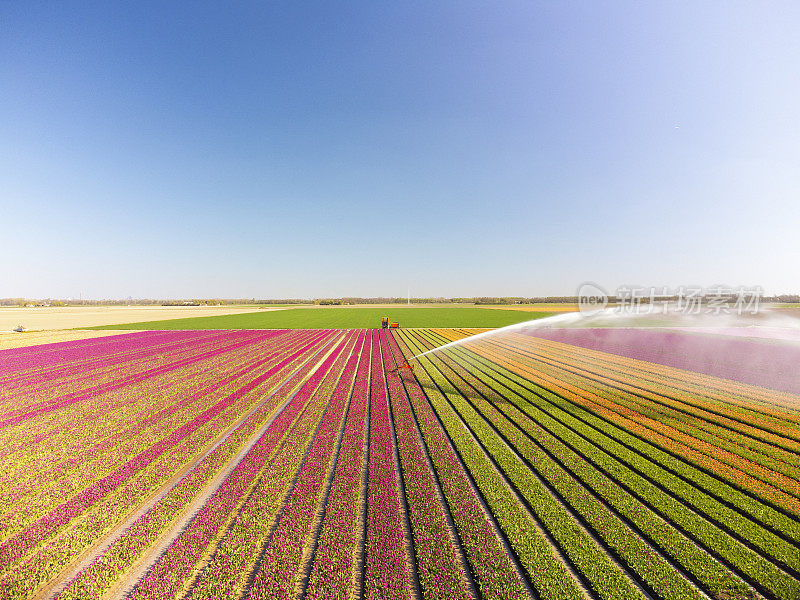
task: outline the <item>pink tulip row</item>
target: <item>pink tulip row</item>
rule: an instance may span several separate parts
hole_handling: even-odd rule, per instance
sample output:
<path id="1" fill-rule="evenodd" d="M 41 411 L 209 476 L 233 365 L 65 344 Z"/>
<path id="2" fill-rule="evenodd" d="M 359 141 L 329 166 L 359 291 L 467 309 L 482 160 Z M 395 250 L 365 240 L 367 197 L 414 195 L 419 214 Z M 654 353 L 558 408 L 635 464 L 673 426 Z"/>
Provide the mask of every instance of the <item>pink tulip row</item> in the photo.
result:
<path id="1" fill-rule="evenodd" d="M 44 408 L 64 398 L 72 396 L 99 386 L 117 381 L 123 376 L 131 375 L 169 363 L 167 357 L 150 357 L 96 371 L 89 371 L 80 376 L 61 378 L 54 378 L 46 383 L 38 385 L 24 386 L 18 389 L 3 402 L 4 410 L 0 408 L 0 419 L 4 420 L 16 417 Z M 220 347 L 225 344 L 221 341 L 212 346 L 206 346 L 194 349 L 188 348 L 182 353 L 174 356 L 172 361 L 216 347 Z M 0 430 L 0 434 L 8 434 L 9 428 L 5 430 Z M 25 432 L 28 427 L 16 429 Z M 41 429 L 36 426 L 35 430 Z"/>
<path id="2" fill-rule="evenodd" d="M 37 385 L 75 376 L 97 375 L 96 371 L 104 369 L 116 369 L 128 363 L 140 361 L 174 360 L 175 356 L 183 352 L 190 352 L 198 348 L 208 348 L 216 341 L 224 340 L 229 343 L 231 338 L 218 332 L 214 335 L 204 335 L 182 336 L 178 339 L 167 339 L 158 344 L 153 344 L 143 348 L 131 347 L 123 343 L 118 344 L 118 352 L 99 355 L 86 360 L 61 362 L 44 369 L 27 369 L 3 381 L 3 390 L 8 391 L 23 388 L 23 391 Z"/>
<path id="3" fill-rule="evenodd" d="M 407 548 L 410 541 L 405 538 L 405 518 L 400 502 L 399 480 L 388 401 L 380 343 L 379 329 L 372 332 L 370 431 L 368 495 L 368 505 L 365 549 L 364 596 L 368 599 L 410 599 L 413 595 L 412 569 L 408 562 Z"/>
<path id="4" fill-rule="evenodd" d="M 231 368 L 244 366 L 231 375 L 210 385 L 204 385 L 207 381 L 206 366 L 185 375 L 193 379 L 192 386 L 178 386 L 176 380 L 159 386 L 181 395 L 177 402 L 168 403 L 161 395 L 149 390 L 148 395 L 152 394 L 154 402 L 137 402 L 135 397 L 128 399 L 129 410 L 116 411 L 113 420 L 103 415 L 109 422 L 102 430 L 92 430 L 92 439 L 100 439 L 99 443 L 93 445 L 83 436 L 77 437 L 73 432 L 66 432 L 81 444 L 76 447 L 70 447 L 63 460 L 53 465 L 49 469 L 33 470 L 30 461 L 20 466 L 29 477 L 15 486 L 8 486 L 8 492 L 0 497 L 0 507 L 4 504 L 6 496 L 17 502 L 27 494 L 42 490 L 49 482 L 54 481 L 79 468 L 83 470 L 97 457 L 113 456 L 116 460 L 126 460 L 132 451 L 124 447 L 143 441 L 137 441 L 143 432 L 156 432 L 161 429 L 174 429 L 176 420 L 188 420 L 186 415 L 198 409 L 198 400 L 205 397 L 267 363 L 277 362 L 291 345 L 299 341 L 299 336 L 286 336 L 284 348 L 275 345 L 265 357 L 262 349 L 258 348 L 242 356 L 226 357 L 226 361 L 220 361 L 215 370 L 222 373 Z M 86 416 L 78 419 L 77 424 L 85 423 L 89 425 L 98 421 L 99 410 L 108 411 L 108 406 L 102 406 Z M 51 459 L 46 464 L 51 464 L 58 457 L 53 454 L 58 449 L 49 445 L 41 450 Z M 135 424 L 120 430 L 120 417 Z M 72 429 L 68 424 L 64 423 L 64 429 Z M 19 478 L 19 474 L 8 473 L 13 477 Z M 34 445 L 28 440 L 27 449 Z M 253 360 L 255 353 L 261 356 Z M 113 455 L 108 455 L 113 448 Z"/>
<path id="5" fill-rule="evenodd" d="M 206 567 L 192 585 L 190 596 L 194 598 L 220 598 L 235 597 L 245 586 L 250 574 L 257 567 L 257 559 L 264 545 L 268 540 L 276 517 L 303 460 L 303 456 L 323 415 L 336 386 L 345 376 L 339 377 L 355 341 L 351 333 L 346 348 L 331 371 L 314 394 L 311 401 L 281 443 L 279 448 L 245 499 L 238 513 L 217 545 Z"/>
<path id="6" fill-rule="evenodd" d="M 279 365 L 271 371 L 270 380 L 246 394 L 244 398 L 204 426 L 194 431 L 169 452 L 163 453 L 147 468 L 108 495 L 87 512 L 85 516 L 73 522 L 58 535 L 24 560 L 0 583 L 0 597 L 25 597 L 25 590 L 32 590 L 39 581 L 45 581 L 58 571 L 59 565 L 78 553 L 88 544 L 104 535 L 127 514 L 166 484 L 171 476 L 208 449 L 242 415 L 263 396 L 263 392 L 273 388 L 285 377 L 284 369 Z M 266 419 L 281 400 L 268 396 L 253 414 L 235 429 L 228 438 L 224 438 L 225 456 L 220 465 L 230 459 L 234 450 L 261 425 L 253 425 L 254 421 Z M 177 482 L 186 492 L 185 481 L 190 478 L 196 492 L 204 485 L 195 475 L 194 471 L 210 472 L 204 466 L 200 469 L 192 469 L 189 478 L 185 476 Z M 320 346 L 312 343 L 313 347 L 306 347 L 313 355 Z M 244 439 L 239 433 L 245 430 L 249 430 Z M 322 343 L 330 334 L 322 334 Z M 289 357 L 286 363 L 299 360 Z M 158 513 L 164 507 L 158 504 Z M 235 440 L 234 446 L 227 443 Z"/>
<path id="7" fill-rule="evenodd" d="M 48 405 L 58 398 L 72 393 L 76 393 L 88 387 L 101 385 L 118 380 L 120 372 L 130 374 L 154 368 L 213 349 L 219 348 L 238 340 L 231 338 L 217 337 L 212 339 L 207 338 L 184 340 L 167 345 L 160 345 L 149 350 L 140 350 L 118 355 L 108 364 L 95 368 L 96 361 L 88 361 L 84 363 L 69 363 L 59 368 L 49 369 L 45 372 L 35 372 L 41 381 L 19 381 L 0 384 L 0 419 L 12 418 Z"/>
<path id="8" fill-rule="evenodd" d="M 468 476 L 463 467 L 424 392 L 411 371 L 400 371 L 433 465 L 437 473 L 443 494 L 450 508 L 452 518 L 462 545 L 463 551 L 476 580 L 481 596 L 487 599 L 498 600 L 505 598 L 526 598 L 530 597 L 490 519 L 489 519 L 473 489 Z M 397 342 L 403 339 L 393 331 L 389 343 L 397 360 L 404 356 Z M 414 356 L 414 351 L 406 350 L 405 357 Z"/>
<path id="9" fill-rule="evenodd" d="M 205 351 L 190 357 L 171 362 L 164 365 L 146 370 L 142 372 L 130 375 L 102 384 L 93 387 L 76 394 L 69 394 L 37 408 L 10 418 L 0 420 L 0 428 L 15 425 L 45 413 L 50 412 L 109 391 L 115 390 L 144 381 L 148 379 L 224 353 L 247 345 L 253 341 L 249 339 L 242 341 L 238 341 L 223 347 Z"/>
<path id="10" fill-rule="evenodd" d="M 98 596 L 119 577 L 120 573 L 138 557 L 170 522 L 232 457 L 239 449 L 286 399 L 289 393 L 284 387 L 272 392 L 242 424 L 237 427 L 229 437 L 176 484 L 161 501 L 142 516 L 91 565 L 76 577 L 59 597 L 80 599 Z M 296 366 L 299 361 L 305 360 L 319 350 L 319 344 L 330 338 L 329 332 L 321 336 L 317 335 L 311 345 L 306 345 L 306 353 L 282 363 Z M 285 378 L 285 369 L 279 365 L 271 370 L 271 377 L 266 389 L 272 389 Z M 307 370 L 305 365 L 301 370 Z"/>
<path id="11" fill-rule="evenodd" d="M 277 353 L 273 352 L 249 364 L 231 375 L 213 383 L 154 414 L 151 414 L 131 427 L 111 437 L 48 472 L 39 473 L 29 479 L 26 486 L 20 485 L 12 490 L 18 509 L 22 509 L 19 500 L 24 494 L 39 491 L 41 499 L 48 482 L 47 474 L 55 478 L 77 468 L 81 469 L 79 476 L 60 480 L 56 490 L 51 489 L 46 492 L 47 497 L 63 498 L 69 492 L 74 492 L 98 477 L 104 475 L 114 466 L 125 462 L 148 446 L 200 412 L 209 407 L 214 400 L 214 394 L 236 384 L 236 380 L 267 363 L 278 361 L 275 357 Z M 24 524 L 22 520 L 14 518 L 13 521 L 18 528 Z M 29 514 L 31 506 L 25 504 L 24 509 Z M 115 452 L 108 452 L 114 447 Z"/>
<path id="12" fill-rule="evenodd" d="M 121 467 L 95 482 L 81 492 L 11 538 L 0 545 L 0 569 L 4 569 L 37 544 L 44 538 L 51 535 L 77 516 L 81 514 L 109 493 L 130 479 L 163 453 L 169 451 L 196 429 L 201 428 L 230 407 L 246 394 L 262 383 L 273 374 L 270 370 L 221 400 L 150 447 L 145 450 Z"/>
<path id="13" fill-rule="evenodd" d="M 118 434 L 119 428 L 124 421 L 136 420 L 136 411 L 144 413 L 156 411 L 158 407 L 170 402 L 172 397 L 184 396 L 192 393 L 207 382 L 209 364 L 213 364 L 215 371 L 227 371 L 231 365 L 241 364 L 248 360 L 255 361 L 262 357 L 265 351 L 276 351 L 299 342 L 292 334 L 278 337 L 209 359 L 146 381 L 127 390 L 104 394 L 70 406 L 68 410 L 48 413 L 38 418 L 33 426 L 10 428 L 0 432 L 0 458 L 22 450 L 29 460 L 34 459 L 38 452 L 49 466 L 56 454 L 67 457 L 80 450 L 84 443 L 82 437 L 102 438 L 106 435 Z M 23 463 L 18 466 L 33 476 L 36 472 L 36 467 Z M 87 436 L 75 436 L 72 430 L 77 427 Z M 49 440 L 47 447 L 37 448 L 43 440 Z"/>
<path id="14" fill-rule="evenodd" d="M 106 456 L 99 456 L 96 463 L 83 463 L 79 476 L 62 479 L 58 484 L 57 489 L 47 489 L 42 480 L 42 472 L 32 478 L 33 482 L 39 484 L 39 494 L 35 500 L 44 508 L 53 507 L 62 499 L 91 483 L 98 478 L 107 474 L 110 468 L 103 467 L 103 460 L 108 465 L 119 464 L 128 460 L 162 437 L 168 434 L 183 423 L 211 406 L 215 396 L 220 396 L 228 388 L 233 392 L 239 385 L 235 380 L 245 373 L 240 372 L 215 382 L 196 393 L 189 396 L 179 403 L 188 406 L 188 414 L 176 414 L 154 429 L 146 430 L 139 438 L 131 436 L 123 439 L 123 448 L 128 446 L 128 451 L 119 450 Z M 15 531 L 37 517 L 33 504 L 16 502 L 16 514 L 24 513 L 26 518 L 12 517 Z M 109 439 L 120 439 L 119 435 Z M 149 419 L 145 419 L 144 425 L 146 426 Z M 9 530 L 5 538 L 13 532 Z M 43 514 L 39 508 L 39 515 Z"/>
<path id="15" fill-rule="evenodd" d="M 344 346 L 339 345 L 307 382 L 275 419 L 267 430 L 209 500 L 137 585 L 129 597 L 135 599 L 161 599 L 172 598 L 183 586 L 195 565 L 240 504 L 247 491 L 251 488 L 263 467 L 269 464 L 269 460 L 278 445 L 297 418 L 301 415 L 316 389 L 334 365 Z"/>
<path id="16" fill-rule="evenodd" d="M 195 598 L 223 598 L 235 596 L 247 586 L 258 565 L 257 559 L 268 541 L 275 521 L 280 513 L 280 508 L 302 463 L 306 449 L 314 437 L 313 432 L 318 427 L 335 388 L 345 377 L 342 370 L 351 353 L 355 339 L 351 334 L 347 347 L 338 360 L 331 373 L 321 384 L 301 416 L 291 428 L 277 451 L 244 501 L 239 512 L 216 547 L 207 567 L 193 583 L 190 597 Z"/>
<path id="17" fill-rule="evenodd" d="M 0 355 L 0 371 L 4 374 L 0 381 L 7 381 L 19 375 L 61 366 L 68 363 L 103 358 L 116 353 L 129 351 L 133 349 L 152 347 L 172 341 L 191 338 L 204 337 L 207 332 L 186 331 L 151 331 L 130 333 L 108 337 L 70 341 L 5 350 Z"/>
<path id="18" fill-rule="evenodd" d="M 264 551 L 260 566 L 247 598 L 289 600 L 293 595 L 302 563 L 303 551 L 311 532 L 324 484 L 330 470 L 336 443 L 339 437 L 365 337 L 362 332 L 356 343 L 356 350 L 349 359 L 338 386 L 331 397 L 330 403 L 289 498 L 283 510 L 276 528 Z M 204 598 L 217 598 L 221 597 L 205 595 Z"/>
<path id="19" fill-rule="evenodd" d="M 440 501 L 437 483 L 428 463 L 411 411 L 408 399 L 399 375 L 391 368 L 395 366 L 387 334 L 382 332 L 381 345 L 385 367 L 389 367 L 385 373 L 389 389 L 398 447 L 414 541 L 418 576 L 423 595 L 427 599 L 470 599 L 472 594 L 463 565 L 460 552 L 451 535 L 445 509 Z"/>
<path id="20" fill-rule="evenodd" d="M 372 352 L 372 335 L 365 338 L 358 366 L 342 440 L 337 459 L 313 558 L 306 593 L 305 600 L 344 600 L 350 597 L 353 582 L 362 580 L 360 574 L 355 574 L 357 546 L 360 541 L 363 529 L 360 517 L 362 503 L 366 502 L 365 491 L 362 486 L 365 469 L 365 451 L 370 381 L 370 359 Z"/>

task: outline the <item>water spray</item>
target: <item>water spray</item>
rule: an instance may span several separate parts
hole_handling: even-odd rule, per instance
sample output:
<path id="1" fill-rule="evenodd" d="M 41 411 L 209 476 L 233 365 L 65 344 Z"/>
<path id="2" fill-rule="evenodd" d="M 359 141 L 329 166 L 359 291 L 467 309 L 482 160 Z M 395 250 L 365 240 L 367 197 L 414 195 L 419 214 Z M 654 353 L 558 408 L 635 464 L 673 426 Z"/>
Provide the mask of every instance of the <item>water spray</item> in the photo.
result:
<path id="1" fill-rule="evenodd" d="M 411 362 L 429 354 L 483 339 L 517 331 L 566 327 L 621 327 L 671 329 L 688 329 L 680 325 L 685 325 L 688 319 L 693 327 L 687 328 L 700 331 L 703 327 L 712 328 L 723 326 L 752 330 L 756 328 L 761 329 L 770 324 L 797 331 L 800 338 L 800 321 L 796 318 L 780 315 L 772 311 L 762 311 L 757 322 L 744 322 L 745 315 L 699 314 L 682 313 L 668 310 L 667 306 L 657 307 L 653 310 L 634 312 L 613 306 L 595 310 L 582 310 L 529 320 L 465 337 L 420 353 L 406 360 L 400 368 L 411 368 Z M 659 317 L 673 323 L 661 322 L 655 325 L 641 322 L 654 317 Z"/>

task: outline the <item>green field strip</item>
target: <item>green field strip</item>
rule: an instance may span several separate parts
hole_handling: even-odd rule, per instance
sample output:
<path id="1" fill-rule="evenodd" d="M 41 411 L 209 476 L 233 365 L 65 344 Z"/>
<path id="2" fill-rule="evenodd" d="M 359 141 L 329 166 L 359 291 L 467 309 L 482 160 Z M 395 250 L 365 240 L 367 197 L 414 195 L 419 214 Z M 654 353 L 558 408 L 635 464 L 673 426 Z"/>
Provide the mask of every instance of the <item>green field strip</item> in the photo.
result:
<path id="1" fill-rule="evenodd" d="M 581 484 L 516 425 L 490 403 L 473 387 L 436 355 L 432 355 L 431 361 L 447 380 L 450 385 L 454 386 L 497 435 L 501 437 L 523 460 L 526 466 L 544 482 L 554 496 L 571 509 L 579 522 L 603 542 L 603 547 L 630 571 L 632 576 L 651 594 L 657 597 L 673 600 L 680 598 L 705 598 L 698 588 L 687 580 L 679 569 L 656 550 L 648 539 L 642 537 L 623 520 L 616 511 L 601 501 L 595 493 Z"/>
<path id="2" fill-rule="evenodd" d="M 550 492 L 538 478 L 531 478 L 531 472 L 520 458 L 485 422 L 426 356 L 418 361 L 444 396 L 448 408 L 459 422 L 480 445 L 486 455 L 523 499 L 527 507 L 553 537 L 562 551 L 585 578 L 592 590 L 604 599 L 639 598 L 646 597 L 632 580 L 628 578 L 615 562 L 586 530 L 578 526 L 573 516 Z"/>
<path id="3" fill-rule="evenodd" d="M 505 341 L 524 354 L 559 360 L 590 372 L 590 367 L 601 369 L 604 376 L 608 377 L 612 374 L 622 377 L 621 382 L 631 385 L 630 376 L 636 375 L 636 387 L 664 395 L 657 389 L 650 389 L 647 385 L 670 389 L 671 393 L 682 397 L 668 396 L 673 399 L 699 409 L 771 432 L 769 428 L 764 427 L 765 422 L 788 428 L 800 437 L 798 415 L 780 412 L 773 408 L 761 407 L 756 404 L 758 397 L 736 392 L 739 387 L 734 380 L 723 380 L 729 382 L 730 386 L 722 386 L 709 376 L 705 378 L 705 384 L 678 378 L 678 374 L 688 376 L 687 372 L 653 363 L 653 370 L 646 370 L 643 361 L 613 354 L 603 357 L 600 351 L 588 351 L 582 347 L 577 354 L 574 349 L 579 347 L 526 336 L 507 337 Z M 713 406 L 693 402 L 694 397 L 699 397 L 711 402 Z M 536 347 L 524 342 L 535 339 Z M 733 397 L 749 405 L 732 402 Z M 660 374 L 658 367 L 670 371 Z M 776 390 L 775 394 L 787 395 Z"/>
<path id="4" fill-rule="evenodd" d="M 523 575 L 524 570 L 512 549 L 461 459 L 415 377 L 409 373 L 402 373 L 403 384 L 411 403 L 412 415 L 434 469 L 434 473 L 447 505 L 467 562 L 480 591 L 480 597 L 486 600 L 503 600 L 507 598 L 533 599 L 535 595 Z M 397 360 L 413 354 L 398 336 L 393 335 L 391 340 L 396 344 Z M 550 592 L 553 598 L 564 598 L 561 587 L 557 587 Z M 547 591 L 544 584 L 553 578 L 538 581 L 537 589 Z M 560 582 L 556 579 L 554 583 L 559 586 Z M 572 599 L 579 596 L 565 596 Z M 400 346 L 406 349 L 404 354 Z"/>
<path id="5" fill-rule="evenodd" d="M 683 533 L 704 547 L 721 562 L 732 568 L 746 581 L 768 596 L 791 599 L 797 590 L 798 582 L 755 551 L 748 543 L 731 536 L 726 521 L 737 527 L 741 517 L 717 502 L 638 452 L 636 446 L 646 446 L 642 441 L 575 406 L 567 400 L 516 375 L 496 363 L 460 349 L 453 351 L 466 363 L 476 367 L 474 374 L 483 373 L 493 387 L 503 386 L 509 391 L 503 394 L 513 401 L 517 397 L 515 405 L 545 429 L 592 463 L 618 484 L 661 515 Z M 699 507 L 718 524 L 713 525 L 687 507 Z M 615 438 L 628 438 L 630 446 L 617 442 Z"/>
<path id="6" fill-rule="evenodd" d="M 702 417 L 671 409 L 656 401 L 651 402 L 647 394 L 627 390 L 622 386 L 605 384 L 595 373 L 557 367 L 549 367 L 536 363 L 525 363 L 528 368 L 556 377 L 588 392 L 631 409 L 649 418 L 660 422 L 700 441 L 763 467 L 746 470 L 750 475 L 791 495 L 800 498 L 800 470 L 794 466 L 800 461 L 800 455 L 730 429 L 711 423 L 703 424 Z M 726 454 L 716 454 L 701 443 L 693 447 L 699 452 L 742 471 L 742 464 Z M 516 356 L 516 349 L 500 343 L 491 344 Z M 681 440 L 663 429 L 661 434 L 676 440 Z M 780 453 L 786 460 L 774 457 Z M 715 433 L 708 432 L 710 427 Z"/>
<path id="7" fill-rule="evenodd" d="M 445 394 L 436 385 L 431 377 L 425 372 L 416 374 L 449 439 L 479 490 L 538 594 L 549 599 L 576 599 L 584 597 L 582 590 L 574 583 L 565 566 L 556 556 L 544 537 L 540 534 L 528 513 L 518 501 L 517 497 L 447 401 Z M 413 353 L 417 352 L 415 343 L 402 331 L 402 339 Z"/>
<path id="8" fill-rule="evenodd" d="M 441 359 L 460 374 L 475 391 L 491 403 L 528 436 L 546 455 L 549 460 L 567 470 L 584 483 L 588 489 L 607 502 L 628 525 L 670 557 L 698 587 L 709 593 L 712 597 L 749 598 L 752 594 L 752 588 L 716 560 L 690 539 L 590 463 L 588 459 L 549 432 L 515 406 L 524 403 L 524 399 L 484 374 L 466 370 L 443 351 Z M 614 461 L 603 452 L 598 451 L 603 459 Z M 589 444 L 589 452 L 597 449 Z M 643 479 L 638 482 L 648 488 Z"/>
<path id="9" fill-rule="evenodd" d="M 87 328 L 97 330 L 200 330 L 223 329 L 346 329 L 379 327 L 382 316 L 389 316 L 392 321 L 398 321 L 403 328 L 436 327 L 456 327 L 495 328 L 550 316 L 554 313 L 530 313 L 514 310 L 489 310 L 467 306 L 425 307 L 405 307 L 399 305 L 387 307 L 294 308 L 285 310 L 254 312 L 208 317 L 198 317 L 100 326 Z"/>
<path id="10" fill-rule="evenodd" d="M 784 423 L 772 423 L 781 430 L 781 434 L 771 430 L 763 423 L 768 417 L 761 418 L 762 423 L 754 423 L 752 419 L 734 419 L 727 415 L 688 402 L 683 399 L 674 398 L 658 390 L 654 390 L 630 382 L 631 373 L 627 375 L 627 381 L 610 377 L 608 371 L 600 372 L 566 359 L 557 359 L 545 353 L 530 352 L 516 344 L 492 342 L 496 345 L 504 346 L 517 354 L 532 358 L 542 365 L 546 364 L 560 371 L 565 371 L 631 395 L 651 404 L 653 409 L 668 414 L 680 414 L 722 427 L 732 433 L 738 433 L 744 438 L 750 438 L 796 454 L 800 449 L 800 431 Z M 617 372 L 623 378 L 624 374 Z"/>

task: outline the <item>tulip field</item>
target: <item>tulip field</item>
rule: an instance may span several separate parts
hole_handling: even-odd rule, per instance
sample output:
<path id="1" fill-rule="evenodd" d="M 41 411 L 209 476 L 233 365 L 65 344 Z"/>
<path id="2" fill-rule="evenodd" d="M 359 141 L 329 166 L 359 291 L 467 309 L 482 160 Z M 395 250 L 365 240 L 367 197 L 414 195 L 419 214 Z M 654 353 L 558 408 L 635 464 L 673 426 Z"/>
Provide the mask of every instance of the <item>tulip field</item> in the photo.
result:
<path id="1" fill-rule="evenodd" d="M 695 371 L 684 360 L 682 368 L 517 332 L 465 341 L 403 364 L 422 352 L 472 335 L 477 329 L 386 329 L 151 330 L 0 351 L 0 599 L 152 599 L 413 600 L 504 599 L 685 600 L 800 599 L 800 396 L 761 379 L 757 384 Z"/>

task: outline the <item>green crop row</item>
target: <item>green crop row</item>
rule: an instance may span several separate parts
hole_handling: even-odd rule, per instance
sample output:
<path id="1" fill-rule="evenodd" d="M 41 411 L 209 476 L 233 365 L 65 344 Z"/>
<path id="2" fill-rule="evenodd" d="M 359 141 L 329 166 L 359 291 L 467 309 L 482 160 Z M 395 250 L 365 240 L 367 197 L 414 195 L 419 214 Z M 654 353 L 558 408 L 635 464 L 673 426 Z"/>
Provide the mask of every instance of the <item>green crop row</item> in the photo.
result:
<path id="1" fill-rule="evenodd" d="M 443 495 L 447 503 L 467 561 L 474 575 L 481 597 L 486 600 L 500 600 L 508 598 L 531 599 L 524 583 L 518 574 L 511 559 L 471 486 L 469 479 L 417 380 L 411 373 L 403 372 L 401 376 L 431 461 L 436 472 Z M 542 590 L 548 584 L 554 599 L 571 600 L 580 597 L 579 593 L 570 586 L 570 581 L 562 576 L 551 576 L 547 567 L 544 572 L 534 572 L 534 581 L 537 589 Z M 412 355 L 403 341 L 393 334 L 391 340 L 396 359 L 402 357 L 401 344 L 406 348 L 407 356 Z M 537 544 L 533 550 L 543 547 L 547 551 L 546 545 Z"/>
<path id="2" fill-rule="evenodd" d="M 717 498 L 724 504 L 730 504 L 743 513 L 751 515 L 760 523 L 769 522 L 772 528 L 791 538 L 797 535 L 799 525 L 795 519 L 748 495 L 711 475 L 686 459 L 677 457 L 668 451 L 672 449 L 650 439 L 642 437 L 642 433 L 635 435 L 620 424 L 608 419 L 604 419 L 583 405 L 582 399 L 565 389 L 558 396 L 557 405 L 561 406 L 566 401 L 571 409 L 577 410 L 602 426 L 603 430 L 618 436 L 626 444 L 650 458 L 657 464 L 687 480 L 699 489 Z M 545 387 L 515 373 L 524 387 L 526 384 L 532 392 L 552 395 L 552 388 L 560 387 L 554 384 Z M 731 526 L 730 519 L 734 519 L 736 524 L 740 521 L 747 523 L 753 523 L 749 519 L 729 509 L 719 524 L 723 526 Z M 514 361 L 512 356 L 481 350 L 487 359 Z M 759 526 L 762 531 L 759 535 L 767 535 L 767 540 L 772 538 Z M 634 424 L 629 418 L 622 421 Z M 752 532 L 756 531 L 748 525 L 747 529 Z M 659 437 L 662 433 L 658 432 L 653 437 Z"/>
<path id="3" fill-rule="evenodd" d="M 426 357 L 418 360 L 441 393 L 433 404 L 443 421 L 452 423 L 452 428 L 462 440 L 453 439 L 456 443 L 469 444 L 471 453 L 482 457 L 487 471 L 494 468 L 472 436 L 483 446 L 502 472 L 525 499 L 540 521 L 553 537 L 559 546 L 586 579 L 594 591 L 603 599 L 644 598 L 643 594 L 619 569 L 612 560 L 585 531 L 580 528 L 562 505 L 552 497 L 540 482 L 530 477 L 530 471 L 524 464 L 476 413 Z M 505 504 L 514 506 L 521 515 L 526 514 L 513 495 Z M 454 437 L 449 427 L 448 433 Z"/>
<path id="4" fill-rule="evenodd" d="M 617 379 L 610 380 L 579 365 L 563 365 L 549 357 L 538 354 L 532 356 L 519 350 L 514 344 L 494 343 L 494 347 L 505 349 L 517 356 L 524 355 L 535 360 L 525 365 L 563 379 L 604 398 L 615 402 L 621 400 L 641 414 L 658 421 L 701 441 L 698 450 L 738 469 L 742 469 L 742 459 L 746 460 L 750 468 L 746 468 L 748 473 L 795 496 L 800 496 L 800 484 L 797 480 L 800 470 L 795 466 L 800 459 L 800 455 L 767 441 L 718 423 L 713 419 L 706 419 L 701 410 L 689 411 L 673 405 L 664 391 L 658 391 L 658 384 L 650 384 L 656 391 L 641 389 L 638 383 L 634 386 Z M 662 433 L 674 439 L 668 430 Z M 631 374 L 627 379 L 631 382 Z"/>
<path id="5" fill-rule="evenodd" d="M 581 590 L 570 577 L 564 565 L 560 562 L 519 501 L 450 406 L 446 397 L 438 388 L 428 373 L 418 372 L 417 376 L 421 380 L 427 396 L 443 425 L 449 437 L 483 496 L 487 504 L 540 595 L 549 598 L 582 598 Z M 414 342 L 403 334 L 412 351 L 416 353 Z"/>
<path id="6" fill-rule="evenodd" d="M 526 465 L 553 488 L 556 492 L 587 524 L 598 538 L 652 590 L 659 596 L 666 599 L 703 598 L 702 594 L 676 571 L 672 566 L 657 553 L 652 551 L 645 540 L 632 530 L 602 503 L 527 437 L 521 430 L 497 409 L 477 394 L 473 393 L 474 388 L 466 383 L 457 372 L 444 364 L 434 355 L 432 361 L 439 370 L 459 391 L 472 408 L 478 412 L 525 461 Z"/>
<path id="7" fill-rule="evenodd" d="M 491 402 L 544 450 L 548 455 L 541 460 L 556 461 L 628 519 L 649 541 L 668 555 L 698 581 L 700 585 L 714 597 L 747 598 L 751 592 L 749 586 L 714 559 L 705 551 L 615 482 L 592 464 L 580 451 L 587 451 L 596 461 L 597 455 L 610 461 L 628 476 L 637 477 L 600 450 L 582 440 L 576 435 L 571 436 L 581 441 L 576 451 L 536 422 L 548 419 L 535 408 L 532 412 L 538 417 L 536 421 L 517 407 L 525 404 L 523 399 L 476 369 L 468 370 L 445 353 L 441 358 L 474 389 Z M 559 434 L 569 434 L 570 430 L 562 426 Z M 649 487 L 643 479 L 638 478 L 645 490 Z M 672 592 L 667 590 L 666 597 Z"/>
<path id="8" fill-rule="evenodd" d="M 685 504 L 699 508 L 729 526 L 736 527 L 748 521 L 686 483 L 680 478 L 662 468 L 657 461 L 648 460 L 638 451 L 645 450 L 647 445 L 637 438 L 617 429 L 586 411 L 570 403 L 566 399 L 523 379 L 494 362 L 458 349 L 459 360 L 477 367 L 471 371 L 480 377 L 479 373 L 488 372 L 492 387 L 507 386 L 502 394 L 550 433 L 572 447 L 575 451 L 598 467 L 679 529 L 690 535 L 719 558 L 730 564 L 746 577 L 759 583 L 761 587 L 773 591 L 778 597 L 791 598 L 797 591 L 797 582 L 761 556 L 687 508 Z M 632 447 L 619 443 L 615 438 L 625 439 Z"/>

